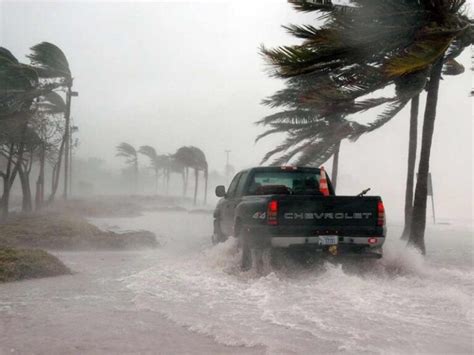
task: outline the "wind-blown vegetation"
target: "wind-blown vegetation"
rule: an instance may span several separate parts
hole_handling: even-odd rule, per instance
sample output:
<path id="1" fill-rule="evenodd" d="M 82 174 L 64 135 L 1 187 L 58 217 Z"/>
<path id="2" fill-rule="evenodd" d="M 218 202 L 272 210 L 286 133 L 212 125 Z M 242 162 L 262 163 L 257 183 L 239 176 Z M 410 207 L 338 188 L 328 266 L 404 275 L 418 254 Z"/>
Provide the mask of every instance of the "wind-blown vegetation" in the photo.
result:
<path id="1" fill-rule="evenodd" d="M 3 190 L 1 201 L 2 217 L 7 218 L 9 209 L 10 192 L 14 182 L 19 177 L 23 195 L 22 210 L 27 212 L 33 210 L 32 193 L 30 182 L 30 174 L 34 163 L 38 163 L 40 172 L 36 183 L 35 208 L 40 209 L 44 203 L 45 187 L 45 164 L 50 163 L 53 170 L 49 200 L 54 200 L 58 186 L 63 157 L 65 161 L 65 172 L 68 172 L 68 165 L 70 134 L 69 135 L 72 79 L 68 61 L 59 47 L 47 42 L 43 42 L 31 47 L 31 53 L 26 57 L 30 59 L 30 64 L 21 63 L 8 49 L 0 47 L 0 174 L 3 184 Z M 68 185 L 68 174 L 64 173 L 65 198 Z"/>
<path id="2" fill-rule="evenodd" d="M 301 165 L 320 165 L 334 155 L 338 158 L 340 142 L 345 139 L 355 141 L 362 135 L 381 127 L 399 113 L 412 100 L 412 115 L 410 150 L 407 176 L 406 215 L 409 242 L 425 253 L 424 234 L 426 215 L 427 183 L 431 145 L 436 111 L 438 90 L 442 72 L 446 75 L 456 75 L 463 72 L 463 67 L 454 59 L 473 42 L 473 22 L 463 12 L 464 0 L 415 1 L 411 0 L 376 1 L 355 0 L 346 5 L 338 5 L 330 1 L 289 0 L 297 11 L 319 13 L 323 25 L 284 26 L 290 34 L 302 40 L 302 44 L 271 49 L 262 46 L 261 52 L 270 65 L 272 75 L 285 80 L 286 87 L 265 100 L 263 104 L 282 110 L 257 122 L 269 128 L 258 139 L 270 134 L 286 132 L 286 139 L 264 157 L 264 162 L 279 154 L 272 164 L 280 164 L 291 161 Z M 414 199 L 412 203 L 414 156 L 416 152 L 416 122 L 419 95 L 426 87 L 427 101 L 424 118 L 418 176 Z M 381 107 L 383 111 L 372 123 L 362 125 L 350 118 L 355 114 Z M 395 87 L 395 96 L 377 96 L 380 89 Z"/>
<path id="3" fill-rule="evenodd" d="M 154 147 L 147 145 L 143 145 L 137 151 L 130 143 L 122 142 L 117 147 L 117 152 L 116 156 L 125 158 L 125 161 L 129 168 L 133 171 L 135 191 L 138 183 L 139 166 L 138 161 L 138 152 L 148 158 L 150 168 L 154 171 L 155 185 L 155 193 L 158 193 L 159 183 L 159 178 L 162 177 L 163 181 L 163 185 L 168 195 L 170 178 L 174 172 L 182 176 L 182 196 L 186 198 L 189 181 L 189 172 L 192 168 L 195 176 L 193 202 L 195 206 L 197 203 L 197 198 L 199 183 L 199 173 L 202 172 L 204 176 L 204 205 L 207 201 L 208 177 L 208 164 L 204 152 L 199 148 L 192 146 L 185 146 L 181 147 L 173 154 L 158 154 Z"/>

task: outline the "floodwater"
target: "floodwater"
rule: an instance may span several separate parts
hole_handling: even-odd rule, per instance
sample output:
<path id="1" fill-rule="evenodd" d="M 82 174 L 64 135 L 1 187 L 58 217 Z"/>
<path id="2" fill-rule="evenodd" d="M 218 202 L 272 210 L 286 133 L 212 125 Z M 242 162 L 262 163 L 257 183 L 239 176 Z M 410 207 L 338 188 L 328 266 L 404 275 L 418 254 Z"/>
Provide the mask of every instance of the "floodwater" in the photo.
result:
<path id="1" fill-rule="evenodd" d="M 288 262 L 285 268 L 276 271 L 268 268 L 262 277 L 253 272 L 239 272 L 239 252 L 233 239 L 216 246 L 211 246 L 212 215 L 178 212 L 153 212 L 134 218 L 94 219 L 94 223 L 106 228 L 143 229 L 154 231 L 163 245 L 160 249 L 148 252 L 98 253 L 60 253 L 60 257 L 79 274 L 70 276 L 0 285 L 0 353 L 12 349 L 21 353 L 40 352 L 47 353 L 49 348 L 58 352 L 127 353 L 140 352 L 183 353 L 473 353 L 473 303 L 474 283 L 472 225 L 459 224 L 428 226 L 427 238 L 428 255 L 425 259 L 399 241 L 400 226 L 389 224 L 389 241 L 386 245 L 384 258 L 363 272 L 328 263 L 321 266 L 305 267 Z M 41 343 L 46 333 L 49 342 Z"/>
<path id="2" fill-rule="evenodd" d="M 399 241 L 400 226 L 390 227 L 392 239 L 387 243 L 384 258 L 376 263 L 372 269 L 362 273 L 331 264 L 310 268 L 294 265 L 278 271 L 267 270 L 264 277 L 251 272 L 239 272 L 239 253 L 234 239 L 214 247 L 210 245 L 211 215 L 174 213 L 165 215 L 151 214 L 131 220 L 106 221 L 124 227 L 149 229 L 158 234 L 165 245 L 156 255 L 156 264 L 125 279 L 124 284 L 135 293 L 134 302 L 139 309 L 158 311 L 174 322 L 196 332 L 210 336 L 220 343 L 235 346 L 260 346 L 270 353 L 356 352 L 381 353 L 420 352 L 473 353 L 473 297 L 474 288 L 472 256 L 472 226 L 437 225 L 428 227 L 427 236 L 428 256 L 426 260 L 413 250 L 407 250 L 404 243 Z"/>

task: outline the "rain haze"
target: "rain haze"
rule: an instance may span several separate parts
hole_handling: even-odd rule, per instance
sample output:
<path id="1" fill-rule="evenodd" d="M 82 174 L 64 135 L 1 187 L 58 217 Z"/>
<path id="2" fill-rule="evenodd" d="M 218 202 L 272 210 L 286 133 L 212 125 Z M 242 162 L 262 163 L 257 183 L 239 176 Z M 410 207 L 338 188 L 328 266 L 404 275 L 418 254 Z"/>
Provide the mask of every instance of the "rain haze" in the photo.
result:
<path id="1" fill-rule="evenodd" d="M 271 112 L 259 102 L 282 86 L 281 80 L 270 78 L 265 73 L 266 65 L 259 52 L 259 45 L 273 46 L 295 43 L 280 25 L 306 23 L 317 16 L 294 12 L 285 0 L 250 2 L 213 1 L 179 2 L 81 2 L 1 1 L 1 31 L 2 44 L 21 58 L 33 44 L 46 40 L 57 44 L 67 53 L 74 76 L 74 86 L 80 94 L 72 109 L 72 115 L 80 130 L 78 156 L 104 158 L 111 167 L 120 167 L 121 161 L 115 157 L 115 146 L 123 140 L 135 145 L 153 145 L 161 153 L 174 152 L 180 145 L 197 145 L 206 153 L 211 169 L 224 170 L 227 148 L 230 152 L 231 163 L 238 169 L 258 165 L 266 152 L 279 141 L 270 137 L 255 144 L 254 139 L 264 130 L 253 123 Z M 441 87 L 439 111 L 431 164 L 439 217 L 472 219 L 472 187 L 472 123 L 471 74 L 453 78 L 446 77 Z M 405 184 L 409 107 L 398 116 L 375 133 L 362 136 L 356 143 L 342 142 L 340 193 L 355 193 L 370 186 L 374 193 L 384 195 L 389 215 L 401 218 Z M 459 62 L 470 69 L 470 52 L 465 50 Z M 370 111 L 362 119 L 369 121 L 376 118 Z"/>
<path id="2" fill-rule="evenodd" d="M 274 266 L 272 251 L 259 253 L 249 247 L 251 270 L 244 269 L 245 238 L 237 239 L 237 223 L 229 227 L 232 232 L 216 231 L 216 204 L 228 199 L 228 195 L 214 196 L 215 185 L 224 184 L 229 191 L 229 163 L 234 173 L 261 165 L 264 155 L 282 143 L 286 134 L 273 134 L 254 142 L 268 128 L 255 122 L 282 109 L 262 105 L 264 99 L 285 88 L 285 81 L 270 75 L 272 69 L 261 52 L 262 45 L 269 48 L 302 43 L 281 26 L 288 24 L 322 26 L 318 13 L 297 11 L 285 0 L 245 1 L 44 1 L 0 0 L 0 46 L 9 50 L 21 63 L 29 63 L 30 47 L 45 41 L 58 46 L 67 58 L 78 97 L 72 97 L 70 114 L 78 143 L 72 151 L 69 201 L 62 197 L 63 177 L 59 178 L 58 193 L 40 208 L 25 212 L 24 186 L 16 179 L 12 188 L 9 217 L 0 221 L 0 352 L 41 353 L 367 353 L 473 353 L 473 339 L 473 150 L 472 47 L 468 46 L 456 59 L 466 70 L 459 76 L 442 75 L 429 163 L 434 196 L 428 196 L 426 215 L 426 255 L 399 238 L 404 233 L 410 104 L 380 128 L 362 135 L 356 141 L 342 140 L 338 165 L 337 194 L 370 202 L 372 198 L 354 197 L 368 187 L 377 209 L 380 235 L 364 235 L 383 245 L 383 257 L 372 264 L 341 264 L 332 261 L 345 237 L 336 235 L 337 246 L 318 240 L 330 261 L 310 256 L 310 262 L 301 262 L 302 255 L 285 254 L 282 268 Z M 138 154 L 137 181 L 133 183 L 133 165 L 117 154 L 117 146 L 125 141 L 137 148 L 152 145 L 158 154 L 174 160 L 182 146 L 196 146 L 205 154 L 206 168 L 198 170 L 210 175 L 207 196 L 203 198 L 204 184 L 200 179 L 196 202 L 193 167 L 178 173 L 170 165 L 157 167 L 156 186 L 148 155 Z M 2 273 L 3 248 L 43 248 L 59 263 L 49 277 L 13 282 Z M 427 90 L 420 93 L 415 177 L 418 170 Z M 367 110 L 347 117 L 349 121 L 370 125 L 383 110 Z M 39 162 L 31 152 L 31 186 L 37 206 Z M 54 186 L 55 166 L 46 165 L 46 191 Z M 374 94 L 395 95 L 394 84 Z M 322 163 L 331 178 L 333 157 Z M 0 172 L 8 167 L 5 154 L 0 159 Z M 101 176 L 90 172 L 95 163 L 100 164 Z M 270 204 L 263 209 L 265 222 L 270 218 Z M 472 14 L 473 3 L 467 2 L 467 13 Z M 438 223 L 433 223 L 432 199 Z M 318 179 L 319 193 L 325 194 Z M 356 219 L 361 210 L 349 215 Z"/>

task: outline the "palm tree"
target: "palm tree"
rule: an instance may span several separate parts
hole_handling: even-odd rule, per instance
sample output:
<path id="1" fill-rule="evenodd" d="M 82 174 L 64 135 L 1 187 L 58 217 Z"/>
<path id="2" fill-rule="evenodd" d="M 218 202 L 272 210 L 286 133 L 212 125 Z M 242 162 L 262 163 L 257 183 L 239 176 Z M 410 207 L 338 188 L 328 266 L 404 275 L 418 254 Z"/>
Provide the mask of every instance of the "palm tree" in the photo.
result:
<path id="1" fill-rule="evenodd" d="M 16 120 L 21 126 L 20 132 L 22 132 L 15 149 L 8 149 L 12 153 L 16 150 L 16 159 L 8 159 L 7 171 L 1 172 L 9 176 L 8 181 L 4 185 L 4 192 L 2 200 L 4 208 L 4 215 L 8 214 L 8 206 L 9 190 L 18 174 L 22 184 L 25 209 L 31 209 L 31 194 L 29 184 L 29 176 L 35 151 L 30 143 L 31 137 L 35 136 L 41 140 L 41 133 L 38 127 L 37 116 L 44 115 L 47 110 L 51 110 L 55 102 L 50 102 L 46 111 L 42 112 L 42 105 L 47 97 L 60 96 L 52 90 L 65 86 L 62 75 L 54 74 L 45 66 L 40 65 L 40 60 L 35 60 L 36 49 L 47 48 L 43 43 L 34 47 L 31 57 L 32 65 L 20 63 L 7 49 L 0 47 L 0 120 Z M 46 44 L 57 49 L 49 52 L 48 62 L 60 61 L 63 54 L 55 45 Z M 56 188 L 53 186 L 52 198 Z M 44 168 L 44 156 L 43 154 L 42 164 Z M 37 143 L 41 147 L 45 144 Z M 9 147 L 14 148 L 15 144 Z"/>
<path id="2" fill-rule="evenodd" d="M 405 203 L 404 213 L 405 223 L 401 238 L 404 239 L 408 239 L 410 230 L 413 207 L 413 199 L 414 179 L 416 156 L 417 147 L 418 123 L 419 99 L 419 94 L 411 100 L 410 118 L 409 137 L 408 149 L 407 176 L 406 180 Z"/>
<path id="3" fill-rule="evenodd" d="M 197 195 L 199 179 L 199 171 L 203 171 L 205 179 L 205 189 L 204 204 L 207 200 L 208 171 L 208 166 L 205 155 L 199 148 L 192 146 L 184 146 L 180 147 L 174 155 L 174 159 L 183 166 L 186 172 L 185 175 L 185 179 L 183 189 L 183 196 L 185 196 L 188 181 L 189 171 L 190 168 L 194 169 L 195 176 L 194 197 L 193 202 L 195 206 L 197 202 Z"/>
<path id="4" fill-rule="evenodd" d="M 63 115 L 67 108 L 63 99 L 57 92 L 50 92 L 40 97 L 35 104 L 35 114 L 32 122 L 42 142 L 39 148 L 39 153 L 40 169 L 37 181 L 37 188 L 35 198 L 35 204 L 37 208 L 40 208 L 44 201 L 44 174 L 47 150 L 51 144 L 55 144 L 59 144 L 59 148 L 56 160 L 53 165 L 52 184 L 52 189 L 49 201 L 54 200 L 59 183 L 59 177 L 64 147 L 64 126 L 55 121 L 55 117 L 59 115 Z M 59 133 L 61 134 L 61 139 L 56 143 L 49 141 Z"/>
<path id="5" fill-rule="evenodd" d="M 193 146 L 189 147 L 192 151 L 194 156 L 193 168 L 195 173 L 195 186 L 193 203 L 196 205 L 197 201 L 198 182 L 199 178 L 199 171 L 203 171 L 204 175 L 205 182 L 204 197 L 204 204 L 206 204 L 207 200 L 208 175 L 208 164 L 205 155 L 202 150 L 196 147 Z"/>
<path id="6" fill-rule="evenodd" d="M 404 227 L 401 238 L 407 240 L 410 236 L 413 207 L 414 181 L 417 145 L 418 127 L 419 95 L 418 95 L 413 98 L 411 102 L 408 153 L 406 188 L 405 194 L 404 223 Z M 443 74 L 453 76 L 462 74 L 465 70 L 463 66 L 453 58 L 457 57 L 462 51 L 455 51 L 451 50 L 450 55 L 445 56 L 443 71 Z"/>
<path id="7" fill-rule="evenodd" d="M 184 176 L 183 193 L 183 197 L 185 197 L 187 192 L 187 188 L 189 179 L 189 170 L 192 166 L 193 168 L 194 160 L 194 154 L 193 150 L 189 147 L 183 146 L 178 149 L 174 155 L 174 158 L 178 164 L 182 165 L 184 168 Z"/>
<path id="8" fill-rule="evenodd" d="M 41 42 L 31 48 L 32 53 L 27 56 L 35 67 L 40 77 L 50 79 L 58 79 L 61 81 L 61 85 L 66 88 L 66 109 L 64 112 L 65 121 L 64 142 L 63 147 L 64 145 L 64 186 L 63 197 L 67 200 L 68 186 L 70 147 L 70 119 L 72 90 L 73 80 L 68 61 L 65 55 L 60 48 L 53 44 L 48 42 Z M 60 165 L 57 169 L 60 170 Z"/>
<path id="9" fill-rule="evenodd" d="M 159 192 L 158 191 L 159 175 L 160 169 L 164 169 L 165 167 L 165 161 L 164 156 L 159 156 L 154 148 L 150 146 L 146 145 L 139 147 L 138 153 L 140 153 L 148 157 L 150 161 L 150 167 L 154 170 L 155 174 L 155 193 Z"/>
<path id="10" fill-rule="evenodd" d="M 137 192 L 138 180 L 138 157 L 136 149 L 131 145 L 125 142 L 121 142 L 116 148 L 117 152 L 116 157 L 124 157 L 126 164 L 132 168 L 133 174 L 133 179 L 134 191 Z"/>
<path id="11" fill-rule="evenodd" d="M 185 177 L 185 169 L 184 165 L 180 161 L 176 159 L 175 155 L 161 155 L 160 158 L 164 167 L 165 181 L 164 181 L 166 189 L 166 194 L 169 194 L 169 189 L 170 177 L 172 173 L 176 173 L 182 175 L 183 187 L 184 192 L 186 180 Z"/>
<path id="12" fill-rule="evenodd" d="M 276 154 L 286 153 L 272 163 L 275 165 L 283 164 L 296 157 L 296 164 L 319 166 L 333 156 L 333 181 L 337 181 L 338 161 L 341 141 L 345 138 L 355 142 L 363 133 L 368 133 L 381 127 L 396 115 L 407 103 L 412 96 L 422 90 L 425 84 L 425 75 L 412 75 L 405 77 L 405 83 L 398 83 L 397 88 L 400 95 L 393 97 L 382 97 L 356 100 L 358 95 L 350 91 L 344 91 L 337 88 L 331 88 L 331 78 L 327 75 L 319 75 L 317 79 L 309 75 L 287 79 L 287 88 L 279 91 L 262 102 L 272 108 L 281 107 L 286 110 L 267 116 L 256 123 L 271 127 L 257 138 L 257 140 L 270 134 L 286 132 L 288 137 L 285 142 L 271 151 L 264 157 L 263 163 Z M 350 115 L 362 112 L 385 104 L 389 104 L 388 108 L 373 122 L 368 125 L 361 125 L 346 118 Z M 321 91 L 326 84 L 326 93 Z"/>
<path id="13" fill-rule="evenodd" d="M 35 69 L 18 61 L 16 57 L 6 48 L 0 47 L 0 119 L 6 119 L 19 112 L 24 112 L 29 110 L 32 102 L 35 98 L 55 88 L 54 84 L 46 85 L 40 85 L 39 77 Z"/>
<path id="14" fill-rule="evenodd" d="M 392 105 L 392 109 L 397 112 L 413 98 L 418 95 L 420 90 L 413 90 L 407 77 L 420 74 L 430 78 L 423 130 L 422 146 L 411 228 L 410 242 L 424 252 L 424 233 L 426 210 L 426 186 L 429 164 L 429 156 L 437 99 L 436 93 L 438 89 L 444 57 L 449 47 L 452 52 L 461 52 L 467 43 L 472 43 L 472 21 L 460 13 L 464 0 L 414 1 L 401 1 L 389 0 L 382 2 L 359 0 L 352 1 L 350 6 L 334 6 L 331 1 L 291 1 L 299 11 L 324 11 L 326 21 L 320 29 L 310 26 L 287 26 L 288 31 L 305 41 L 302 45 L 281 47 L 273 50 L 262 48 L 262 52 L 275 69 L 273 74 L 278 77 L 287 78 L 304 75 L 312 75 L 316 78 L 321 77 L 329 77 L 329 83 L 323 80 L 319 92 L 314 91 L 315 97 L 320 98 L 327 92 L 335 92 L 350 93 L 354 99 L 391 84 L 396 84 L 397 94 L 402 97 L 398 105 Z"/>

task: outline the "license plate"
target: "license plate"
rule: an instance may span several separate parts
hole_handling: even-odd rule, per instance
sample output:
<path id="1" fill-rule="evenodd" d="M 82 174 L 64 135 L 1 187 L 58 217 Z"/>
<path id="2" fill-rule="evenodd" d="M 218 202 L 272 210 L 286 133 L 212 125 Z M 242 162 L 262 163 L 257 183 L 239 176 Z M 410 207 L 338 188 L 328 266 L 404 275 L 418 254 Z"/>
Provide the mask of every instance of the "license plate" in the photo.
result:
<path id="1" fill-rule="evenodd" d="M 337 245 L 338 243 L 338 236 L 319 236 L 319 244 L 322 245 Z"/>

